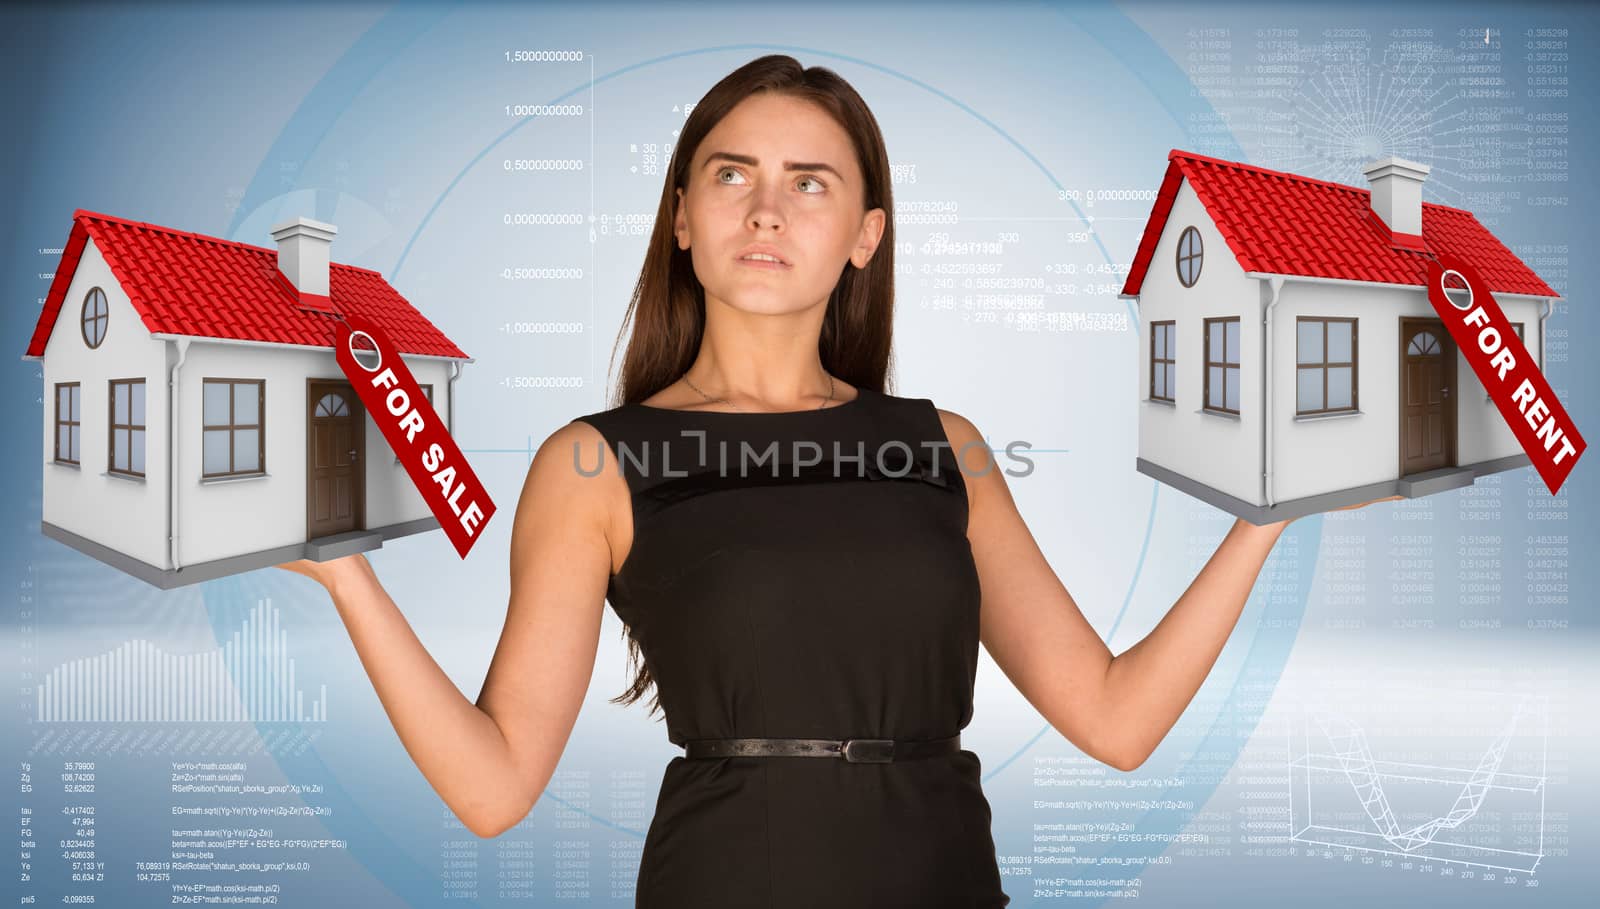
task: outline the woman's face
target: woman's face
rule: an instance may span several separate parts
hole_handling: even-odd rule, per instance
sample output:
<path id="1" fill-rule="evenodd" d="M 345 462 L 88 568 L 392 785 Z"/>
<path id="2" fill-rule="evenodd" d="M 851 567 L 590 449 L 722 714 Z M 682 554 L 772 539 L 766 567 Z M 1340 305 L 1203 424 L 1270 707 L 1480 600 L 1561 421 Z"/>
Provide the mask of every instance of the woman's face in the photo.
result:
<path id="1" fill-rule="evenodd" d="M 864 181 L 850 137 L 825 111 L 810 102 L 762 91 L 738 103 L 704 138 L 691 161 L 687 192 L 679 187 L 674 228 L 679 248 L 690 250 L 695 273 L 706 291 L 708 308 L 715 300 L 751 313 L 784 314 L 826 304 L 847 262 L 865 268 L 884 230 L 885 214 L 881 208 L 864 211 Z M 783 262 L 747 260 L 753 246 Z"/>

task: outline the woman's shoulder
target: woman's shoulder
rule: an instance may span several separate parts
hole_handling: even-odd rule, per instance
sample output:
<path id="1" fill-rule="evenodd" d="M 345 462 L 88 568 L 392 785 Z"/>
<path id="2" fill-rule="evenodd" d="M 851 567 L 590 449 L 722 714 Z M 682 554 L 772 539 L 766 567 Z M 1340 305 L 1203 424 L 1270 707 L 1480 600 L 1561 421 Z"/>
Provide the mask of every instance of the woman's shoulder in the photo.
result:
<path id="1" fill-rule="evenodd" d="M 627 484 L 617 479 L 622 474 L 615 458 L 605 453 L 612 445 L 614 431 L 604 416 L 608 411 L 598 411 L 574 417 L 551 431 L 532 453 L 523 485 L 523 499 L 551 514 L 560 513 L 563 520 L 596 522 L 609 526 L 616 508 L 627 500 Z"/>
<path id="2" fill-rule="evenodd" d="M 982 437 L 973 423 L 964 415 L 948 406 L 948 402 L 928 396 L 898 395 L 886 392 L 876 392 L 889 408 L 936 418 L 949 436 L 959 435 L 966 439 Z"/>
<path id="3" fill-rule="evenodd" d="M 938 433 L 933 438 L 948 445 L 952 456 L 967 468 L 976 469 L 988 463 L 989 444 L 978 427 L 963 413 L 950 406 L 948 401 L 941 398 L 885 395 L 885 399 L 892 399 L 904 412 L 916 415 L 919 424 L 925 427 L 928 434 Z"/>
<path id="4" fill-rule="evenodd" d="M 596 431 L 609 440 L 617 437 L 632 418 L 637 409 L 633 404 L 623 403 L 598 410 L 594 410 L 572 416 L 561 429 L 571 433 L 583 434 L 587 430 L 592 432 Z"/>

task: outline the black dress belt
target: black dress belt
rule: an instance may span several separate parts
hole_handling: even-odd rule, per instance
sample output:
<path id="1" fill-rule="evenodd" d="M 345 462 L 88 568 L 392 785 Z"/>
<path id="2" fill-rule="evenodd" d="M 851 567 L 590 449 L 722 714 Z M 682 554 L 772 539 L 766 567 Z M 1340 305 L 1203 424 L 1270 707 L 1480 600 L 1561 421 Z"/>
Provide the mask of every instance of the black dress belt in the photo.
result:
<path id="1" fill-rule="evenodd" d="M 791 738 L 742 738 L 689 740 L 685 744 L 687 758 L 794 756 L 840 758 L 850 762 L 883 763 L 956 752 L 960 750 L 960 733 L 950 737 L 933 740 L 903 740 L 858 738 L 843 740 Z"/>

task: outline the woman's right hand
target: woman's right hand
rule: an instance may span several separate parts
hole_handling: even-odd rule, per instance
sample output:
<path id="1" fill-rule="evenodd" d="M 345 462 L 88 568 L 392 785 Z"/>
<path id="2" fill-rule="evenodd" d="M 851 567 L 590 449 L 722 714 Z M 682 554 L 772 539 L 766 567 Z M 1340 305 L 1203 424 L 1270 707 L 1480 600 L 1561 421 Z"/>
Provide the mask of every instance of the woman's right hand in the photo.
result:
<path id="1" fill-rule="evenodd" d="M 350 578 L 373 573 L 373 569 L 363 553 L 354 554 L 322 562 L 303 558 L 280 564 L 275 567 L 310 577 L 332 593 L 341 582 Z"/>
<path id="2" fill-rule="evenodd" d="M 362 553 L 320 562 L 299 558 L 275 566 L 314 579 L 326 589 L 400 741 L 436 793 L 467 828 L 481 837 L 495 836 L 521 821 L 539 799 L 558 765 L 593 677 L 608 581 L 614 561 L 610 543 L 613 516 L 629 516 L 630 492 L 615 457 L 607 456 L 600 474 L 587 475 L 575 468 L 593 462 L 608 442 L 596 427 L 574 420 L 546 438 L 532 460 L 512 522 L 509 559 L 511 585 L 501 634 L 476 701 L 469 699 L 429 653 Z M 484 619 L 502 611 L 486 603 L 451 604 L 448 610 L 473 609 Z"/>

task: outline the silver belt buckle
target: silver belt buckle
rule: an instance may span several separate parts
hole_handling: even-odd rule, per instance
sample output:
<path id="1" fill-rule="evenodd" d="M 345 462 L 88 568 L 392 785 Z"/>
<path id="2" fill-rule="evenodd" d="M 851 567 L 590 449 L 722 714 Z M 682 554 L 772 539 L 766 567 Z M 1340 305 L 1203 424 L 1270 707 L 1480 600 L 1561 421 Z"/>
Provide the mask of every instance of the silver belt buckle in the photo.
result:
<path id="1" fill-rule="evenodd" d="M 846 761 L 857 762 L 888 763 L 893 761 L 894 743 L 893 739 L 848 739 L 841 744 L 840 754 Z"/>

